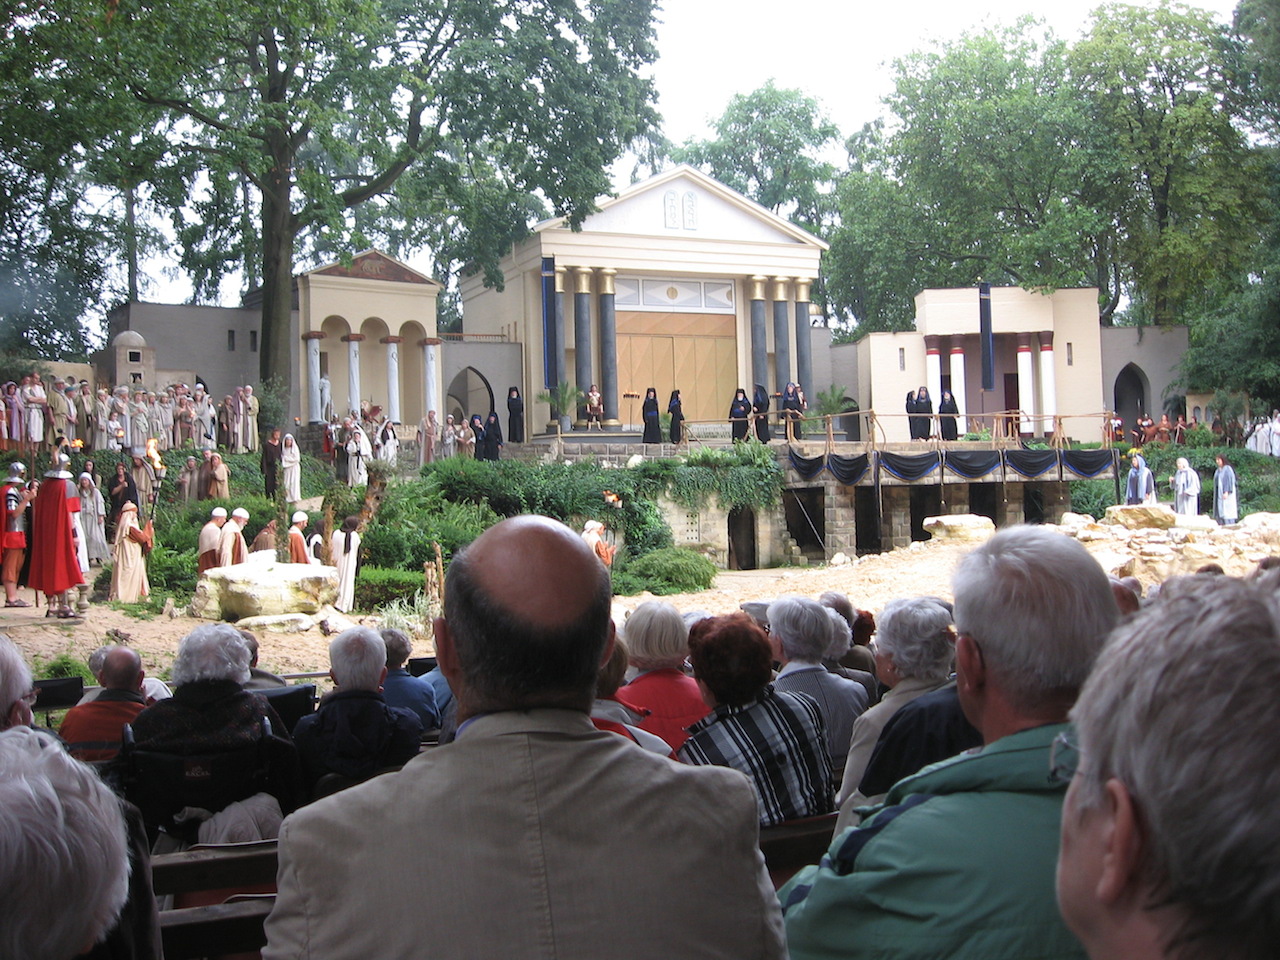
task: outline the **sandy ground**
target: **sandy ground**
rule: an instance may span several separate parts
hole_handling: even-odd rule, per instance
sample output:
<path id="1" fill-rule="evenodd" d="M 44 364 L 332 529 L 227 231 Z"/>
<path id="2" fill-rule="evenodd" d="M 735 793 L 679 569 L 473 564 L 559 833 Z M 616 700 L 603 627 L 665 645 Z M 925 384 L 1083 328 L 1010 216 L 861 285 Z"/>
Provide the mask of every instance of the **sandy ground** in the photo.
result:
<path id="1" fill-rule="evenodd" d="M 839 567 L 799 568 L 721 572 L 709 591 L 665 598 L 683 611 L 700 610 L 715 614 L 735 611 L 743 601 L 769 599 L 791 592 L 815 597 L 826 589 L 847 592 L 857 606 L 878 609 L 892 597 L 917 593 L 931 593 L 949 596 L 949 577 L 955 562 L 967 548 L 942 542 L 932 542 L 892 553 L 865 557 L 855 564 Z M 0 629 L 18 643 L 39 676 L 39 662 L 65 652 L 85 660 L 96 647 L 114 640 L 124 640 L 140 652 L 149 673 L 163 673 L 171 663 L 179 640 L 202 621 L 186 617 L 139 619 L 95 603 L 82 622 L 46 619 L 44 608 L 0 608 Z M 299 634 L 259 633 L 261 666 L 279 673 L 327 670 L 328 637 L 315 629 Z M 619 622 L 647 596 L 617 598 L 614 611 Z M 429 644 L 418 644 L 414 655 L 430 654 Z M 22 591 L 23 598 L 34 603 L 32 591 Z"/>

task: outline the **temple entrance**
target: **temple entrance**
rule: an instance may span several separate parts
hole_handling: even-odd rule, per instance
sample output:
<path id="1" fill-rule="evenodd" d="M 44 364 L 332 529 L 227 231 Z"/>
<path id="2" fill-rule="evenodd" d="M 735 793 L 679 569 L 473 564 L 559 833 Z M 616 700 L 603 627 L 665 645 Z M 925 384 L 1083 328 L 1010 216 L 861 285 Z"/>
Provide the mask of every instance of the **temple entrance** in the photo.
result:
<path id="1" fill-rule="evenodd" d="M 969 488 L 969 512 L 974 515 L 984 516 L 992 520 L 995 525 L 999 526 L 1000 522 L 997 516 L 1001 498 L 998 483 L 970 483 Z"/>
<path id="2" fill-rule="evenodd" d="M 808 559 L 821 561 L 825 559 L 825 544 L 823 489 L 819 487 L 786 489 L 783 494 L 783 503 L 788 533 Z"/>
<path id="3" fill-rule="evenodd" d="M 1023 492 L 1024 522 L 1030 524 L 1043 524 L 1045 520 L 1045 499 L 1043 485 L 1038 483 L 1023 483 Z"/>
<path id="4" fill-rule="evenodd" d="M 728 569 L 752 570 L 757 568 L 756 516 L 753 509 L 742 507 L 735 507 L 730 510 L 728 517 L 728 540 L 729 544 Z"/>
<path id="5" fill-rule="evenodd" d="M 1117 376 L 1114 387 L 1114 409 L 1124 422 L 1127 436 L 1129 430 L 1133 429 L 1139 415 L 1149 412 L 1148 400 L 1149 392 L 1147 379 L 1141 368 L 1131 363 L 1123 368 Z"/>
<path id="6" fill-rule="evenodd" d="M 916 541 L 930 540 L 931 536 L 924 528 L 923 523 L 927 517 L 941 515 L 941 487 L 935 483 L 928 485 L 913 485 L 909 488 L 911 520 L 911 540 Z"/>
<path id="7" fill-rule="evenodd" d="M 858 555 L 882 552 L 880 516 L 877 489 L 871 486 L 858 486 L 854 488 L 855 538 L 855 548 Z"/>
<path id="8" fill-rule="evenodd" d="M 445 400 L 445 415 L 453 414 L 457 423 L 466 422 L 472 414 L 478 414 L 484 419 L 489 412 L 496 410 L 493 390 L 486 377 L 473 367 L 466 367 L 455 376 L 447 388 Z"/>

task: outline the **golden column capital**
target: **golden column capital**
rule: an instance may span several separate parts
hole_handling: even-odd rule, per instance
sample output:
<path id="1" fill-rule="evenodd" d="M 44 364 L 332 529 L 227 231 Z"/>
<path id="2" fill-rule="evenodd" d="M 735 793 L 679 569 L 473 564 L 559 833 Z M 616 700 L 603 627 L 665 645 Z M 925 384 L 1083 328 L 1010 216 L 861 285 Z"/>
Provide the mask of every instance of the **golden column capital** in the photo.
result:
<path id="1" fill-rule="evenodd" d="M 749 300 L 762 300 L 766 299 L 765 292 L 765 285 L 768 281 L 768 277 L 761 275 L 755 275 L 750 278 L 750 289 Z"/>
<path id="2" fill-rule="evenodd" d="M 598 271 L 600 276 L 598 293 L 602 295 L 611 295 L 615 294 L 615 278 L 617 273 L 616 269 L 610 268 L 602 268 Z"/>
<path id="3" fill-rule="evenodd" d="M 809 302 L 811 290 L 812 281 L 804 278 L 798 278 L 794 281 L 795 285 L 795 300 L 798 302 Z"/>
<path id="4" fill-rule="evenodd" d="M 559 294 L 565 293 L 566 289 L 566 280 L 567 268 L 557 266 L 554 271 L 555 279 L 555 292 Z"/>
<path id="5" fill-rule="evenodd" d="M 789 278 L 785 277 L 773 277 L 773 299 L 776 301 L 785 301 L 788 299 L 787 292 L 789 282 Z"/>
<path id="6" fill-rule="evenodd" d="M 590 267 L 579 266 L 573 268 L 575 275 L 575 293 L 584 294 L 589 294 L 591 291 L 591 283 L 594 270 Z"/>

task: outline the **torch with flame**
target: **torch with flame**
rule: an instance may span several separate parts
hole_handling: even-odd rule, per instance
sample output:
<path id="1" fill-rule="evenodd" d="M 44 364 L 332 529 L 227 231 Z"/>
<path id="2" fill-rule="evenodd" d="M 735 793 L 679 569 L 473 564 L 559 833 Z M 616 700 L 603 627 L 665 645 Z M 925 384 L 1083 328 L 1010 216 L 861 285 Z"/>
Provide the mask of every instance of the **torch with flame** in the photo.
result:
<path id="1" fill-rule="evenodd" d="M 617 509 L 621 509 L 622 505 L 620 496 L 609 490 L 605 490 L 602 495 L 605 502 L 609 505 Z"/>

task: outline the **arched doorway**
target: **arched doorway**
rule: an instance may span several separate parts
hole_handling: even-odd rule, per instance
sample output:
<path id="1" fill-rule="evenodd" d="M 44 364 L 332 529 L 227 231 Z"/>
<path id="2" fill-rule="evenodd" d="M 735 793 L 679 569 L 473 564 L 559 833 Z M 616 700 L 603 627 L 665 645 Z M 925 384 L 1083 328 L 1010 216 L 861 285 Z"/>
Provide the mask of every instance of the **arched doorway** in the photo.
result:
<path id="1" fill-rule="evenodd" d="M 331 415 L 340 419 L 351 412 L 348 384 L 348 344 L 341 340 L 351 332 L 349 324 L 344 317 L 329 315 L 322 323 L 321 330 L 325 335 L 321 342 L 320 361 L 321 375 L 329 377 L 331 409 L 323 412 L 326 417 Z"/>
<path id="2" fill-rule="evenodd" d="M 1133 429 L 1137 419 L 1141 414 L 1149 412 L 1150 385 L 1146 374 L 1133 362 L 1123 368 L 1117 376 L 1114 387 L 1114 409 L 1125 424 L 1126 431 Z"/>
<path id="3" fill-rule="evenodd" d="M 744 507 L 735 507 L 730 510 L 728 517 L 728 536 L 729 546 L 728 569 L 749 570 L 757 568 L 756 517 L 752 509 Z"/>
<path id="4" fill-rule="evenodd" d="M 471 415 L 476 414 L 486 417 L 489 412 L 496 409 L 493 390 L 487 378 L 473 367 L 466 367 L 457 374 L 450 383 L 446 392 L 445 405 L 445 413 L 454 415 L 457 422 L 465 422 Z"/>

